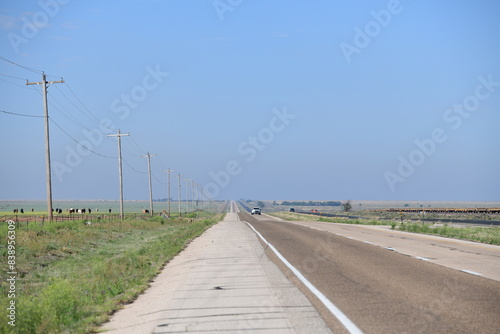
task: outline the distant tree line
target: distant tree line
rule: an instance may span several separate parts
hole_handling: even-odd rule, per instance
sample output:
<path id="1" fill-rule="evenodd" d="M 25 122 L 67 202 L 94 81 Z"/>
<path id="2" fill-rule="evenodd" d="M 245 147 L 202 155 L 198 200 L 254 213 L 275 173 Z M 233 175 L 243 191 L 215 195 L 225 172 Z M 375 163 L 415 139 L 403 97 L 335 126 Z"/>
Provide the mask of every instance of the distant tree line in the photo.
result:
<path id="1" fill-rule="evenodd" d="M 167 202 L 168 200 L 168 198 L 163 198 L 159 199 L 153 199 L 153 202 Z"/>
<path id="2" fill-rule="evenodd" d="M 286 206 L 340 206 L 343 204 L 339 201 L 331 201 L 319 202 L 307 201 L 309 202 L 303 201 L 284 201 L 280 204 Z"/>

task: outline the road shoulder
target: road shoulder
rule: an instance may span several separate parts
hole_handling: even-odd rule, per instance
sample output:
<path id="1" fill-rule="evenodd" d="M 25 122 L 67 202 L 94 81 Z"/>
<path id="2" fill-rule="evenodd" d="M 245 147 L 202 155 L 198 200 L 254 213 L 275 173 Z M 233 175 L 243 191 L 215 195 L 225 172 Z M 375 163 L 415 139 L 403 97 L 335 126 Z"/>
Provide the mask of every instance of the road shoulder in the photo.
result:
<path id="1" fill-rule="evenodd" d="M 210 228 L 168 264 L 152 283 L 150 288 L 133 303 L 126 306 L 115 314 L 102 328 L 109 333 L 167 333 L 185 331 L 213 331 L 275 333 L 329 333 L 330 331 L 310 302 L 283 274 L 268 258 L 254 233 L 240 221 L 234 213 L 229 213 L 224 221 Z"/>

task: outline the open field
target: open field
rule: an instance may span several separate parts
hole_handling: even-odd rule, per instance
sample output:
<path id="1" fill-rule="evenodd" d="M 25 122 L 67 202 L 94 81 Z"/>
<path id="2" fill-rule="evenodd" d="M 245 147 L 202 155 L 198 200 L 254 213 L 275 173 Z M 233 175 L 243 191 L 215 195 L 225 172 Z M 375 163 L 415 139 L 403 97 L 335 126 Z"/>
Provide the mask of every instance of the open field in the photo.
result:
<path id="1" fill-rule="evenodd" d="M 119 213 L 120 209 L 120 204 L 118 200 L 53 200 L 53 209 L 61 208 L 66 215 L 66 209 L 74 208 L 77 209 L 91 209 L 93 213 L 109 213 L 110 208 L 112 213 Z M 44 200 L 0 200 L 0 216 L 12 214 L 14 209 L 23 209 L 25 214 L 32 213 L 32 208 L 34 214 L 46 214 L 47 210 L 47 202 Z M 124 203 L 124 213 L 140 213 L 144 209 L 149 209 L 149 200 L 126 200 Z M 202 209 L 208 204 L 205 202 L 198 202 L 198 204 L 191 202 L 181 201 L 181 212 L 193 211 L 193 208 Z M 168 202 L 153 202 L 153 207 L 155 212 L 160 212 L 168 209 Z M 171 213 L 177 213 L 179 208 L 177 201 L 171 201 Z M 225 201 L 221 202 L 215 202 L 220 208 L 224 205 Z"/>
<path id="2" fill-rule="evenodd" d="M 12 284 L 7 283 L 8 271 L 16 271 L 14 295 L 10 297 L 4 292 L 0 297 L 0 317 L 5 320 L 0 322 L 0 333 L 85 333 L 92 332 L 116 310 L 123 304 L 131 301 L 148 287 L 148 283 L 166 263 L 188 244 L 190 240 L 198 236 L 207 228 L 222 219 L 223 215 L 216 215 L 205 212 L 198 212 L 198 219 L 187 217 L 168 220 L 158 216 L 142 220 L 104 221 L 93 221 L 90 225 L 84 224 L 85 220 L 47 223 L 35 223 L 15 229 L 14 239 L 8 232 L 7 224 L 0 225 L 0 254 L 2 291 L 12 291 Z M 7 322 L 7 306 L 15 300 L 16 314 L 15 332 Z M 8 255 L 15 255 L 15 268 L 9 270 Z M 7 240 L 14 240 L 14 248 L 7 248 Z"/>

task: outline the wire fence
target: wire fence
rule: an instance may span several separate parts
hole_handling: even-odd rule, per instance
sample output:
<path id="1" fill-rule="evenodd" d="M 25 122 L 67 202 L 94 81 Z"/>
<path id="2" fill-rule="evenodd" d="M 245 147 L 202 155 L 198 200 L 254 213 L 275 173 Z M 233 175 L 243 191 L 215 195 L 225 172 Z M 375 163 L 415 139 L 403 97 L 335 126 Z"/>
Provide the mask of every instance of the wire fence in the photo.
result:
<path id="1" fill-rule="evenodd" d="M 52 221 L 56 223 L 58 222 L 79 221 L 89 222 L 119 220 L 121 216 L 118 214 L 76 214 L 58 215 L 54 215 Z M 29 228 L 30 224 L 33 225 L 39 224 L 44 225 L 45 223 L 50 221 L 48 215 L 13 214 L 15 215 L 3 215 L 0 219 L 0 224 L 10 220 L 16 222 L 16 227 L 20 228 L 23 227 Z M 124 219 L 142 219 L 151 218 L 151 214 L 130 213 L 132 214 L 124 214 Z"/>

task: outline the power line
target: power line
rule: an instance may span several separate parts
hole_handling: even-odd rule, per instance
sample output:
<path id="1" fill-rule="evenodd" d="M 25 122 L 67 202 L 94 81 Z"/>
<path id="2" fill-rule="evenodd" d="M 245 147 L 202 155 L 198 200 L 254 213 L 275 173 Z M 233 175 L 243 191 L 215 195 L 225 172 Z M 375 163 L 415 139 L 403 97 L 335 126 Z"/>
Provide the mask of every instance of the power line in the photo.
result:
<path id="1" fill-rule="evenodd" d="M 56 88 L 70 104 L 82 114 L 93 121 L 95 121 L 94 119 L 90 118 L 91 117 L 81 111 L 64 93 L 56 86 Z"/>
<path id="2" fill-rule="evenodd" d="M 44 116 L 33 115 L 23 114 L 15 113 L 2 110 L 0 110 L 0 112 L 13 115 L 17 116 L 30 117 L 39 118 L 43 118 Z"/>
<path id="3" fill-rule="evenodd" d="M 164 182 L 158 179 L 153 172 L 151 173 L 154 178 L 160 183 L 165 184 L 167 184 L 167 182 Z"/>
<path id="4" fill-rule="evenodd" d="M 113 130 L 109 128 L 104 124 L 102 123 L 101 122 L 94 114 L 93 115 L 90 111 L 77 96 L 68 84 L 66 82 L 66 86 L 77 100 L 84 108 L 94 119 L 96 121 L 101 125 L 110 130 Z"/>
<path id="5" fill-rule="evenodd" d="M 8 77 L 15 79 L 26 81 L 26 79 L 24 78 L 22 78 L 14 76 L 1 73 L 0 74 L 0 75 Z"/>
<path id="6" fill-rule="evenodd" d="M 159 160 L 160 159 L 156 159 L 155 158 L 154 162 L 158 168 L 162 169 L 162 170 L 167 168 L 165 164 L 161 161 L 155 161 L 155 160 Z"/>
<path id="7" fill-rule="evenodd" d="M 142 174 L 147 174 L 147 172 L 142 172 L 137 170 L 129 164 L 126 160 L 122 158 L 122 159 L 125 163 L 130 168 L 137 173 Z"/>
<path id="8" fill-rule="evenodd" d="M 57 89 L 70 104 L 83 115 L 93 122 L 95 122 L 99 125 L 104 127 L 109 130 L 113 130 L 112 129 L 103 124 L 88 110 L 69 87 L 68 87 L 72 93 L 78 101 L 87 111 L 89 114 L 88 114 L 84 112 L 72 101 L 56 86 Z M 91 116 L 89 116 L 90 113 Z"/>
<path id="9" fill-rule="evenodd" d="M 21 87 L 25 89 L 25 85 L 20 85 L 9 81 L 4 79 L 0 79 L 0 81 L 3 81 L 15 86 Z"/>
<path id="10" fill-rule="evenodd" d="M 123 145 L 122 147 L 123 151 L 129 155 L 130 156 L 137 159 L 140 159 L 140 157 L 136 154 L 130 151 L 127 147 L 128 146 Z"/>
<path id="11" fill-rule="evenodd" d="M 63 110 L 65 109 L 62 105 L 53 95 L 49 104 L 53 107 L 65 117 L 70 121 L 80 127 L 88 131 L 95 133 L 95 131 L 89 128 L 81 122 L 73 115 Z M 71 104 L 81 113 L 92 121 L 109 130 L 113 130 L 107 126 L 99 121 L 83 104 L 80 99 L 78 99 L 73 91 L 68 87 L 72 93 L 75 97 L 93 117 L 93 119 L 85 113 L 58 88 L 58 86 L 55 86 L 56 88 L 63 96 Z M 41 95 L 41 92 L 32 87 L 35 91 Z M 58 104 L 58 106 L 54 104 L 54 102 Z M 66 86 L 68 86 L 65 80 Z"/>
<path id="12" fill-rule="evenodd" d="M 70 121 L 79 126 L 85 129 L 90 130 L 82 123 L 73 115 L 69 113 L 67 113 L 65 109 L 61 103 L 56 99 L 54 95 L 52 95 L 51 103 L 50 101 L 49 104 L 53 107 L 66 118 Z"/>
<path id="13" fill-rule="evenodd" d="M 145 150 L 140 147 L 135 140 L 131 137 L 132 142 L 135 144 L 139 152 L 144 152 Z"/>
<path id="14" fill-rule="evenodd" d="M 132 142 L 127 139 L 132 137 L 127 137 L 126 143 L 127 142 L 129 144 L 130 148 L 140 153 L 142 153 L 145 151 L 138 149 L 139 148 L 132 146 L 133 142 Z M 130 154 L 132 156 L 136 157 L 136 154 L 135 154 L 130 151 L 126 150 L 128 154 Z"/>
<path id="15" fill-rule="evenodd" d="M 24 66 L 9 60 L 1 56 L 0 55 L 0 59 L 1 59 L 9 63 L 19 67 L 27 70 L 38 74 L 42 74 L 42 71 L 40 70 L 35 69 Z"/>
<path id="16" fill-rule="evenodd" d="M 95 155 L 101 156 L 107 158 L 114 158 L 112 159 L 118 158 L 101 154 L 94 151 L 84 145 L 70 135 L 60 126 L 54 121 L 50 118 L 48 119 L 55 125 L 64 133 L 76 143 L 92 153 L 97 154 Z"/>
<path id="17" fill-rule="evenodd" d="M 78 120 L 75 116 L 70 114 L 63 110 L 64 108 L 54 96 L 52 96 L 52 98 L 49 104 L 70 121 L 76 125 L 88 131 L 95 133 L 95 131 L 91 130 Z M 35 91 L 41 95 L 43 94 L 37 90 L 35 89 L 37 88 L 32 87 Z M 57 107 L 52 101 L 55 101 L 58 105 Z"/>

